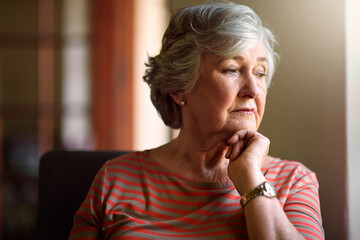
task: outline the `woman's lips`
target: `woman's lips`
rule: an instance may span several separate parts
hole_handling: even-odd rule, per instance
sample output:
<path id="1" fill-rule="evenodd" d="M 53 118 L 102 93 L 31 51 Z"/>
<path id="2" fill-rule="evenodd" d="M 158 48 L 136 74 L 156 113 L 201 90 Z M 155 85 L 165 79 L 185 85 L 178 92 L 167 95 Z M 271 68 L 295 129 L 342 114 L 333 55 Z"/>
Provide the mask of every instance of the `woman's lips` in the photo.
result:
<path id="1" fill-rule="evenodd" d="M 255 112 L 253 108 L 240 108 L 242 109 L 237 109 L 233 111 L 233 112 L 237 113 L 251 115 L 255 113 L 253 112 Z"/>

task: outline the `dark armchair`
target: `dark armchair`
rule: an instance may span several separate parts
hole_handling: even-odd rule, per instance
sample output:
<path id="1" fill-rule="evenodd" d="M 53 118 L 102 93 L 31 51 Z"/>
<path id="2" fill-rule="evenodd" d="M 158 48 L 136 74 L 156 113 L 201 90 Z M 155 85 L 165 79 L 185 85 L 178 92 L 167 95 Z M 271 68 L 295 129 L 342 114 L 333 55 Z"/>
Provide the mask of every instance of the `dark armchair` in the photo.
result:
<path id="1" fill-rule="evenodd" d="M 126 151 L 51 151 L 42 156 L 40 161 L 39 176 L 39 193 L 38 216 L 38 239 L 43 240 L 63 240 L 68 238 L 73 222 L 73 217 L 75 213 L 84 199 L 90 187 L 92 181 L 98 171 L 105 161 L 126 153 Z"/>

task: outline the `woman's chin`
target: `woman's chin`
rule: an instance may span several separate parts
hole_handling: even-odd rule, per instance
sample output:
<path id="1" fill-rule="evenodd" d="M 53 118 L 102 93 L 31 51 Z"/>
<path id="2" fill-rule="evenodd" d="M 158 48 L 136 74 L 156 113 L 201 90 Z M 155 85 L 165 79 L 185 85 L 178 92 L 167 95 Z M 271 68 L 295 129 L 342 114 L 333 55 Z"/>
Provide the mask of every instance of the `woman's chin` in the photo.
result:
<path id="1" fill-rule="evenodd" d="M 242 121 L 239 125 L 239 122 L 234 129 L 235 131 L 244 130 L 242 129 L 247 129 L 255 131 L 257 131 L 258 127 L 256 123 L 257 122 L 251 121 Z"/>
<path id="2" fill-rule="evenodd" d="M 239 117 L 231 119 L 231 121 L 228 121 L 229 126 L 231 127 L 234 132 L 237 131 L 244 129 L 248 129 L 250 130 L 257 131 L 258 127 L 259 124 L 257 122 L 255 116 L 242 116 L 241 118 Z"/>
<path id="3" fill-rule="evenodd" d="M 255 123 L 247 122 L 249 123 L 235 124 L 237 125 L 228 126 L 224 132 L 225 133 L 226 131 L 226 138 L 228 138 L 232 136 L 235 132 L 246 129 L 254 131 L 257 131 L 258 128 L 256 124 Z"/>

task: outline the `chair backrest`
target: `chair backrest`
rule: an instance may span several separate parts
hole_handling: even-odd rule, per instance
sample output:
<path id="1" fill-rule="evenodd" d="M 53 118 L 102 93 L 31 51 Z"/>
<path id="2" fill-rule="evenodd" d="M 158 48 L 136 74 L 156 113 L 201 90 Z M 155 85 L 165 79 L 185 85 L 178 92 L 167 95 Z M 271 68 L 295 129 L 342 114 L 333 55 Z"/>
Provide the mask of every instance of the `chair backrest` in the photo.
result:
<path id="1" fill-rule="evenodd" d="M 42 156 L 40 160 L 39 177 L 39 193 L 38 216 L 38 239 L 42 240 L 49 239 L 55 240 L 59 239 L 63 240 L 68 238 L 73 222 L 73 217 L 75 213 L 84 199 L 90 187 L 91 183 L 97 172 L 106 160 L 112 159 L 129 151 L 59 151 L 55 150 L 47 153 Z"/>

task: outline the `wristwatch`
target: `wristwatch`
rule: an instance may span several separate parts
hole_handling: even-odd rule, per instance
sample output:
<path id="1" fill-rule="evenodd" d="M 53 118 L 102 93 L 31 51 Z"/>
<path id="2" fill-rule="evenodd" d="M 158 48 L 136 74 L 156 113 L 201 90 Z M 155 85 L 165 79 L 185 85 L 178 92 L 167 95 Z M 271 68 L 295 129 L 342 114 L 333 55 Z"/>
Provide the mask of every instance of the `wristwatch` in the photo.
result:
<path id="1" fill-rule="evenodd" d="M 276 191 L 274 187 L 269 183 L 266 181 L 265 181 L 253 189 L 242 196 L 240 202 L 243 208 L 244 208 L 247 203 L 248 203 L 253 199 L 259 196 L 264 196 L 268 198 L 272 198 L 276 197 Z"/>

